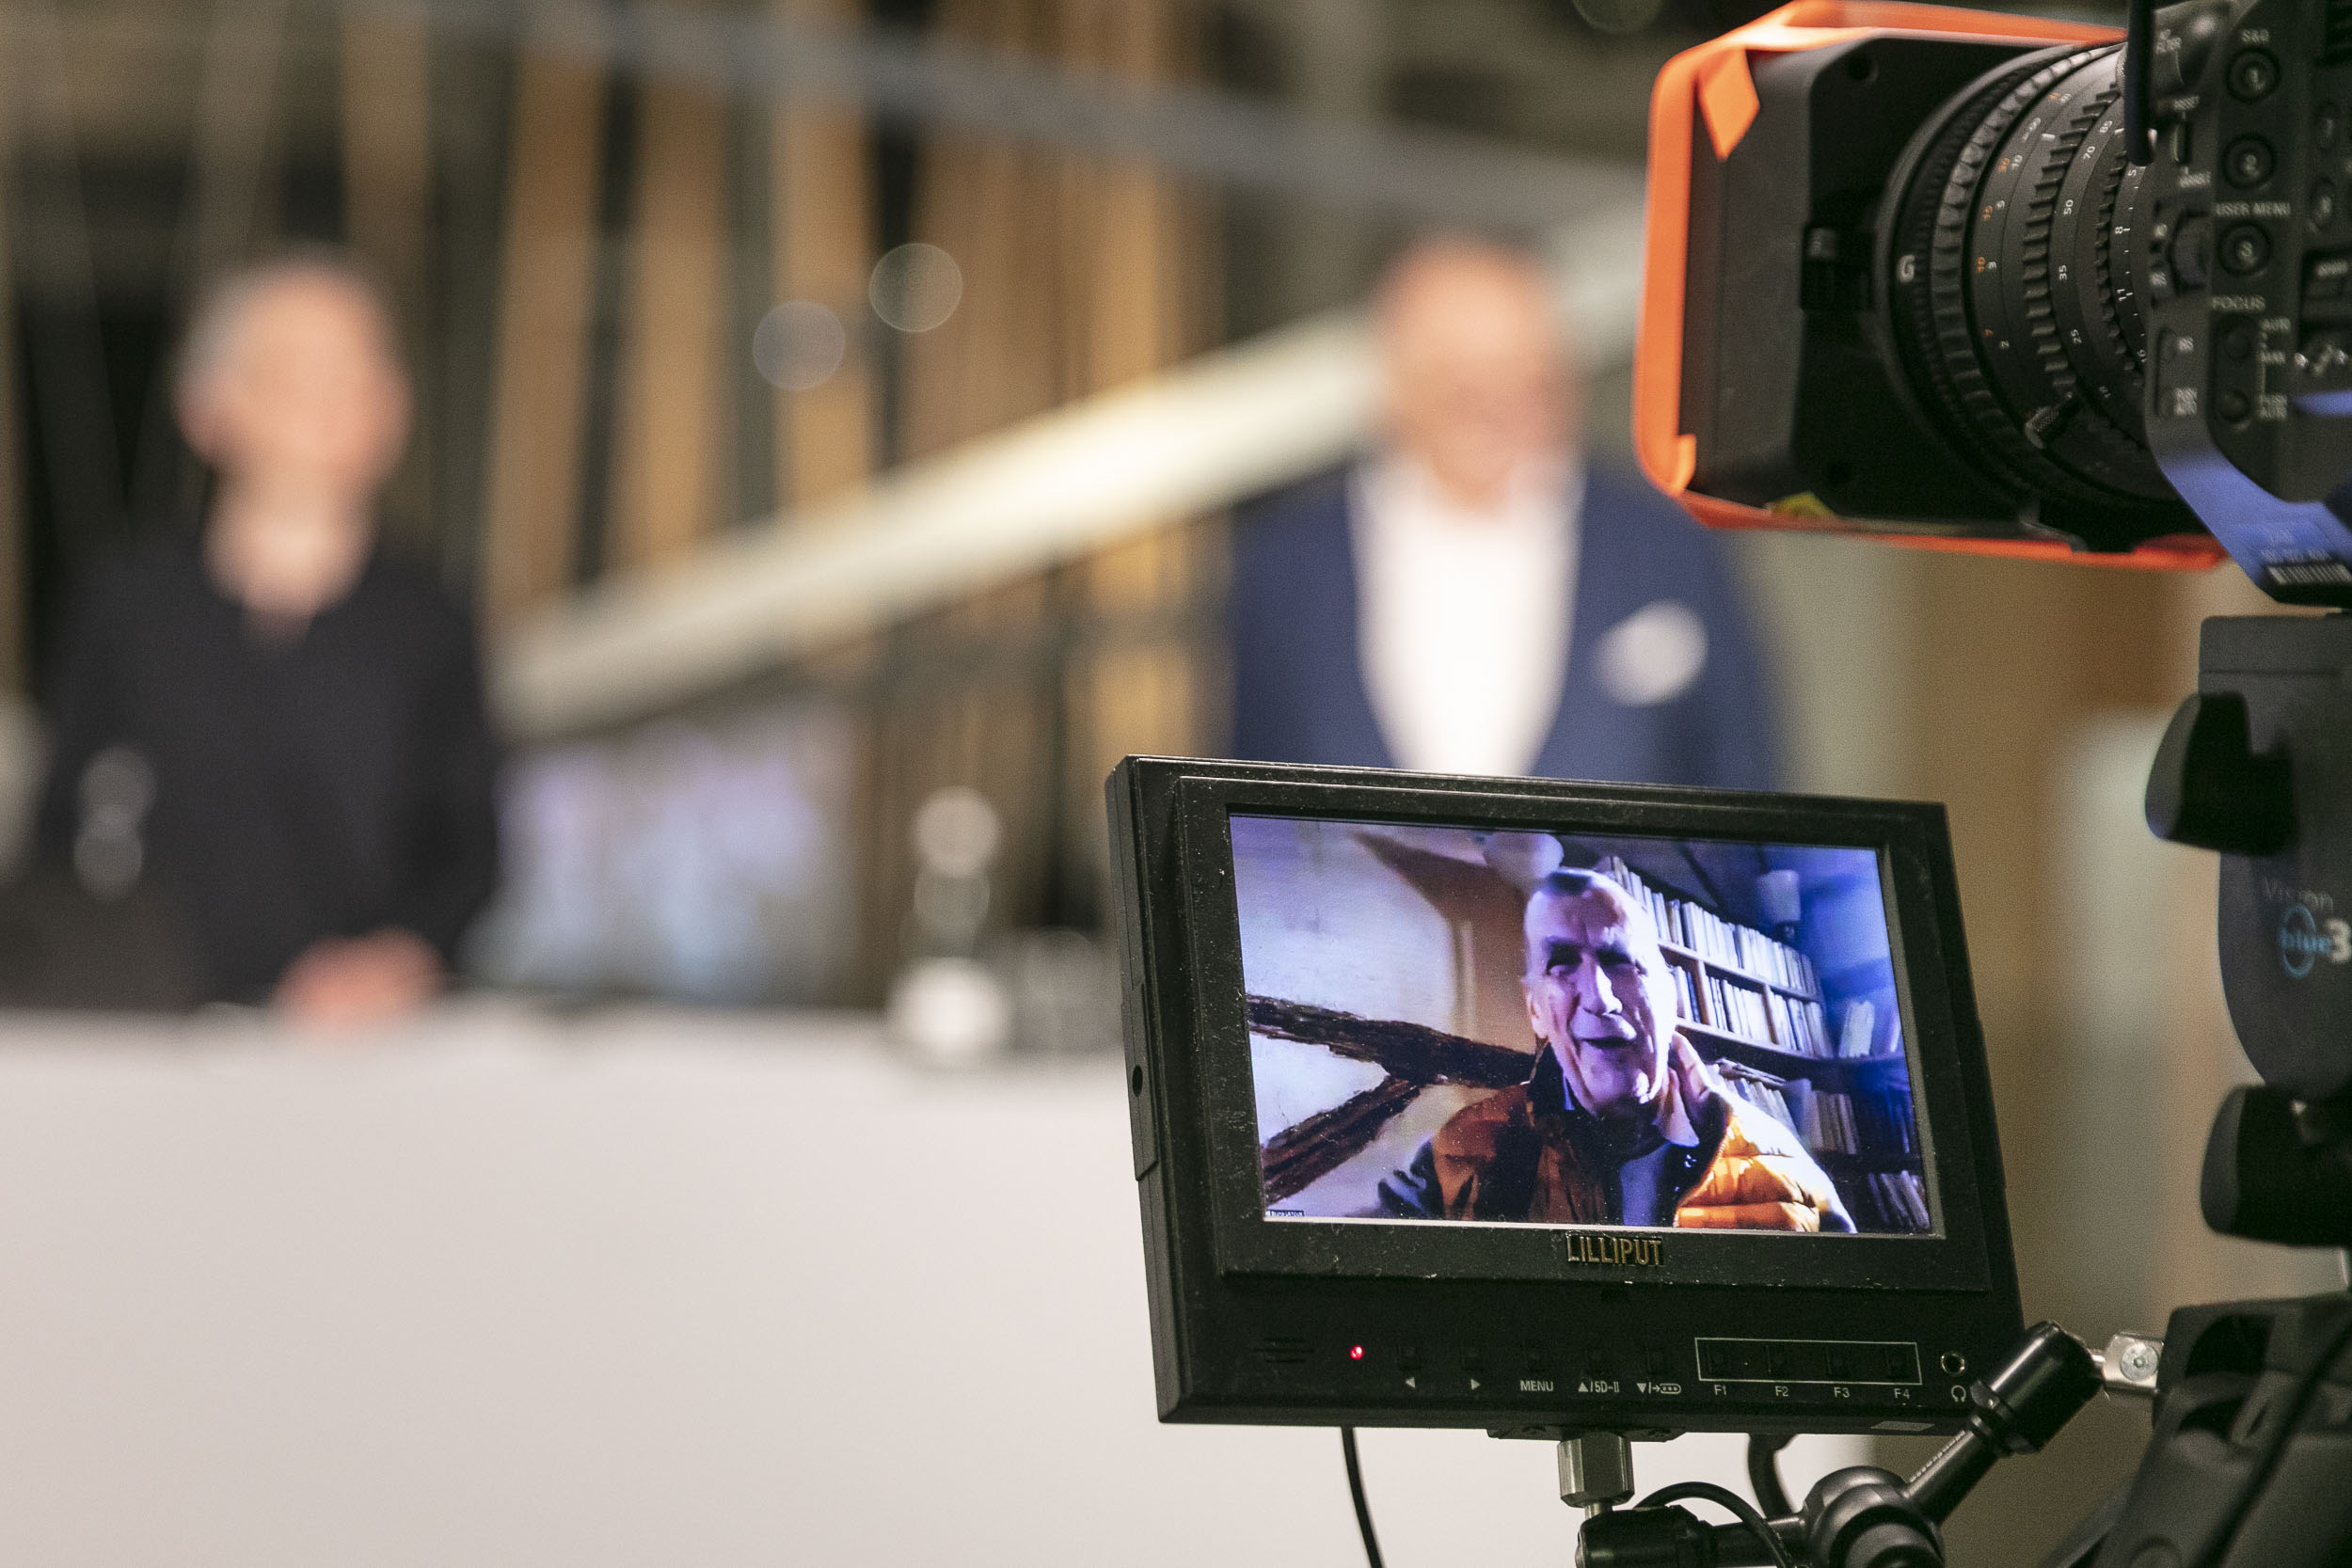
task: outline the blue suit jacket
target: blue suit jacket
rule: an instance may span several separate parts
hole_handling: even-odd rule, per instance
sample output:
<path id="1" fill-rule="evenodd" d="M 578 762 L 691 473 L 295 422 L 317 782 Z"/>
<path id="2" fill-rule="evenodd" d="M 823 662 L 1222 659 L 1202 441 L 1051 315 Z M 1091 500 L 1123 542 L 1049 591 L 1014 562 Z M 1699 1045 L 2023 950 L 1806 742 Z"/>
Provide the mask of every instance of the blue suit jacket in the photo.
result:
<path id="1" fill-rule="evenodd" d="M 1775 785 L 1774 732 L 1756 649 L 1718 543 L 1677 506 L 1639 481 L 1588 470 L 1574 581 L 1561 584 L 1575 605 L 1563 702 L 1533 771 L 1540 776 L 1764 789 Z M 1396 767 L 1377 723 L 1363 677 L 1347 474 L 1311 480 L 1245 511 L 1236 524 L 1231 614 L 1235 755 L 1244 759 L 1366 767 Z M 1598 677 L 1597 648 L 1610 630 L 1650 605 L 1677 601 L 1695 613 L 1708 633 L 1707 661 L 1687 687 L 1662 702 L 1630 706 L 1610 697 Z"/>

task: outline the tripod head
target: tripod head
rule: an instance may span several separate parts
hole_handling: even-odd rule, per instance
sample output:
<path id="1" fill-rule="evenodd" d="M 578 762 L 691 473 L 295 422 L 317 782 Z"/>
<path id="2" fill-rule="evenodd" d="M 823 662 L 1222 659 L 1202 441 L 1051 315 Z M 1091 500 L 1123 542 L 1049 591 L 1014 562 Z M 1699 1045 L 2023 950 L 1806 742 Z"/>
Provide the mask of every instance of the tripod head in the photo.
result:
<path id="1" fill-rule="evenodd" d="M 2232 1023 L 2263 1085 L 2234 1091 L 2223 1103 L 2209 1140 L 2201 1197 L 2207 1224 L 2223 1233 L 2294 1245 L 2352 1246 L 2352 728 L 2344 705 L 2352 681 L 2352 617 L 2341 612 L 2319 618 L 2214 618 L 2201 630 L 2199 689 L 2177 711 L 2153 766 L 2145 804 L 2149 825 L 2158 836 L 2221 854 L 2217 940 Z"/>

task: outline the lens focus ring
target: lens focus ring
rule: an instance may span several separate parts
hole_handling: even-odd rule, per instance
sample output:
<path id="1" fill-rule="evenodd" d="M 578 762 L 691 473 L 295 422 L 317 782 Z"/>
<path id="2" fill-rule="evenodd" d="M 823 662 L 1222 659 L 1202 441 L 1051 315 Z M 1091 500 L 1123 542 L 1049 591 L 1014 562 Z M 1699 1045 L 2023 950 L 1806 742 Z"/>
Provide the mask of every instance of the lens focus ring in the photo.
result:
<path id="1" fill-rule="evenodd" d="M 1899 354 L 1918 408 L 1969 466 L 2001 481 L 2019 499 L 2021 517 L 2062 518 L 2058 526 L 2098 547 L 2121 547 L 2163 528 L 2174 504 L 2143 438 L 2138 303 L 2130 296 L 2137 176 L 2122 155 L 2118 51 L 2112 46 L 2053 48 L 2007 62 L 1955 96 L 1914 139 L 1889 186 L 1880 224 L 1888 269 L 1881 324 Z"/>
<path id="2" fill-rule="evenodd" d="M 1998 390 L 1986 361 L 1996 354 L 2009 362 L 2024 334 L 2024 323 L 2010 324 L 2010 278 L 1998 271 L 1999 256 L 1987 243 L 2002 232 L 2022 161 L 2019 153 L 2004 158 L 2001 150 L 2019 122 L 2058 84 L 2097 56 L 2077 53 L 2039 70 L 2009 92 L 1995 109 L 1974 126 L 1942 194 L 1931 254 L 1930 287 L 1933 298 L 1936 341 L 1955 395 L 1956 408 L 1980 445 L 2000 460 L 2031 493 L 2054 493 L 2091 505 L 2110 499 L 2047 456 L 2026 434 L 2025 421 L 2034 410 L 2013 410 Z"/>

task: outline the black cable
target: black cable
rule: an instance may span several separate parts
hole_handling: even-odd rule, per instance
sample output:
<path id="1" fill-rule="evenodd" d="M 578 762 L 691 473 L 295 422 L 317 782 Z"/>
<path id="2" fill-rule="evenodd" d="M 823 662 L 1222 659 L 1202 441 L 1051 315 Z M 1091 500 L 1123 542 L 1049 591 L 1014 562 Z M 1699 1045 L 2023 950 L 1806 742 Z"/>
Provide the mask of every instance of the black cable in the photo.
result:
<path id="1" fill-rule="evenodd" d="M 1734 1513 L 1771 1554 L 1777 1568 L 1795 1568 L 1785 1545 L 1763 1514 L 1753 1505 L 1727 1488 L 1705 1481 L 1688 1481 L 1668 1485 L 1642 1499 L 1635 1507 L 1645 1510 L 1689 1497 L 1711 1501 Z"/>
<path id="2" fill-rule="evenodd" d="M 2155 0 L 2128 0 L 2126 32 L 2123 47 L 2122 95 L 2123 99 L 2125 144 L 2130 164 L 2143 166 L 2153 162 L 2155 139 L 2152 110 L 2152 74 Z"/>
<path id="3" fill-rule="evenodd" d="M 1788 1515 L 1794 1512 L 1784 1487 L 1775 1464 L 1775 1456 L 1792 1441 L 1789 1434 L 1772 1435 L 1754 1433 L 1749 1436 L 1746 1454 L 1746 1469 L 1758 1508 L 1768 1518 Z"/>
<path id="4" fill-rule="evenodd" d="M 1340 1431 L 1348 1483 L 1369 1568 L 1384 1568 L 1364 1490 L 1355 1428 L 1343 1425 Z"/>

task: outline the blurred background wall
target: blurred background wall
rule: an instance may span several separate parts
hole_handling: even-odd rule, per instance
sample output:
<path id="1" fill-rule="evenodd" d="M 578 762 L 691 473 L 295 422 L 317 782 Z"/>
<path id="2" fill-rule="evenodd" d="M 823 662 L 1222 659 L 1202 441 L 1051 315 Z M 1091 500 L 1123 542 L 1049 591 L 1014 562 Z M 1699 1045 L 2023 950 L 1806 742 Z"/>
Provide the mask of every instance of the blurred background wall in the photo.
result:
<path id="1" fill-rule="evenodd" d="M 38 689 L 68 581 L 109 545 L 185 518 L 204 485 L 169 417 L 168 348 L 193 288 L 236 261 L 307 240 L 351 245 L 386 279 L 421 383 L 420 435 L 392 492 L 392 534 L 479 607 L 510 736 L 511 889 L 479 942 L 483 978 L 540 992 L 875 1006 L 909 950 L 915 809 L 945 784 L 977 789 L 1004 827 L 990 878 L 993 931 L 1093 934 L 1102 917 L 1101 776 L 1125 752 L 1216 752 L 1226 718 L 1219 634 L 1229 504 L 1339 459 L 1363 432 L 1368 372 L 1353 309 L 1387 255 L 1415 230 L 1470 225 L 1516 236 L 1555 257 L 1595 382 L 1590 445 L 1622 455 L 1645 93 L 1666 55 L 1759 9 L 1737 0 L 807 0 L 705 5 L 13 1 L 0 8 L 0 798 L 12 829 L 39 760 Z M 2211 1104 L 2243 1068 L 2222 1016 L 2210 946 L 2211 865 L 2139 833 L 2136 792 L 2162 715 L 2191 685 L 2197 618 L 2263 607 L 2240 583 L 1969 561 L 1789 534 L 1736 543 L 1767 628 L 1797 786 L 1949 802 L 2030 1309 L 2091 1336 L 2160 1323 L 2171 1302 L 2328 1282 L 2289 1255 L 2216 1243 L 2194 1223 L 2193 1174 Z M 2130 1461 L 2141 1418 L 2101 1406 L 2063 1440 L 2072 1458 L 2006 1469 L 1960 1528 L 1962 1544 L 2010 1556 Z"/>

